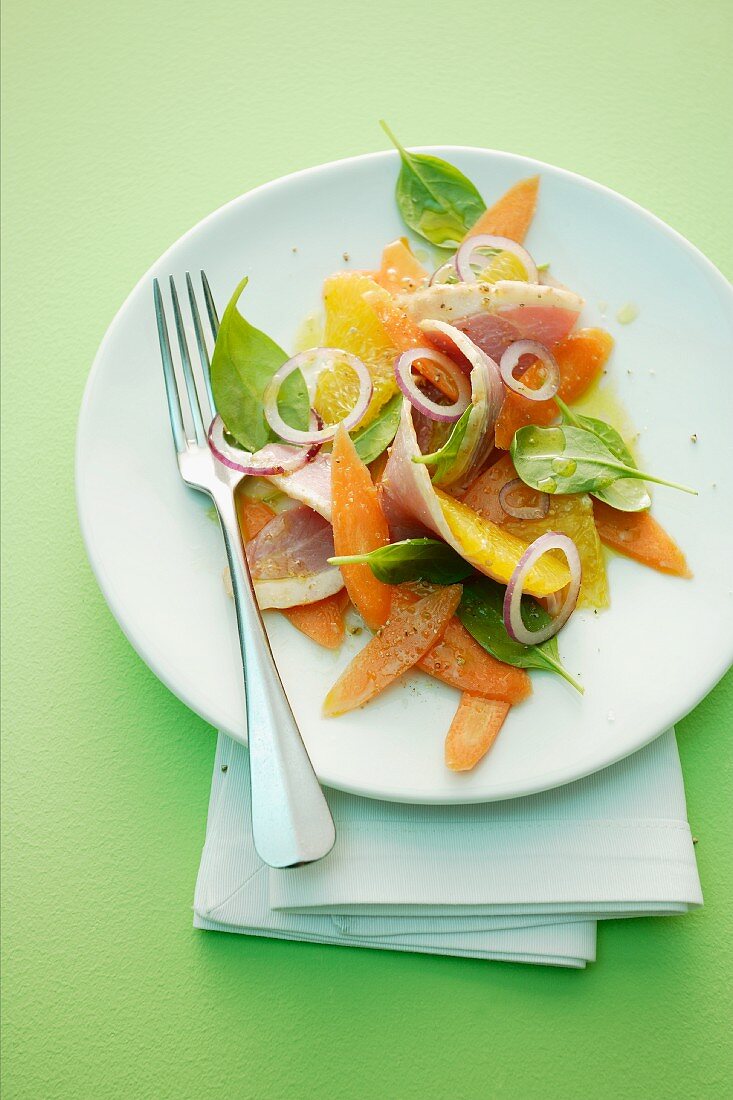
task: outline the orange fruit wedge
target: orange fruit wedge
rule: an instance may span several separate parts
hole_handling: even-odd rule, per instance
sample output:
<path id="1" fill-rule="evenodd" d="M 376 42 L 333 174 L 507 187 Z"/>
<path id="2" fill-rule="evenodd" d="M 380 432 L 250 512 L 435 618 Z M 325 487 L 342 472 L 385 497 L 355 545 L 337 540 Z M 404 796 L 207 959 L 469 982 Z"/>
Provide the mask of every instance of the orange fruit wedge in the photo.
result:
<path id="1" fill-rule="evenodd" d="M 687 578 L 692 576 L 682 551 L 649 512 L 621 512 L 598 500 L 593 500 L 593 509 L 597 531 L 603 543 L 620 553 L 661 572 Z"/>
<path id="2" fill-rule="evenodd" d="M 324 702 L 324 715 L 335 716 L 363 706 L 381 692 L 416 663 L 442 636 L 460 601 L 462 590 L 460 584 L 443 587 L 412 604 L 396 603 L 385 625 L 354 658 L 328 693 Z"/>
<path id="3" fill-rule="evenodd" d="M 467 235 L 488 234 L 504 237 L 522 243 L 533 218 L 537 202 L 540 181 L 538 175 L 517 182 L 491 207 L 485 211 L 473 226 Z"/>
<path id="4" fill-rule="evenodd" d="M 445 742 L 445 763 L 451 771 L 470 771 L 486 754 L 496 739 L 510 708 L 509 703 L 464 693 L 450 727 Z"/>

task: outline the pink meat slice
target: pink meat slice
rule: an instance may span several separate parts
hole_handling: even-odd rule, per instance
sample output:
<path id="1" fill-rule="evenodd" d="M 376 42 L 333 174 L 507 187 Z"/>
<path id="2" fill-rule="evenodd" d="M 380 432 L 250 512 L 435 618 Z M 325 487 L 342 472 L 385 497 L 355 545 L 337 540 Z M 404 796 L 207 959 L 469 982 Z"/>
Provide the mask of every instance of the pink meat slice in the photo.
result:
<path id="1" fill-rule="evenodd" d="M 257 580 L 275 580 L 287 578 L 312 576 L 333 569 L 326 560 L 334 554 L 333 530 L 330 523 L 317 513 L 306 506 L 301 505 L 287 510 L 277 515 L 247 544 L 246 551 L 252 577 Z"/>

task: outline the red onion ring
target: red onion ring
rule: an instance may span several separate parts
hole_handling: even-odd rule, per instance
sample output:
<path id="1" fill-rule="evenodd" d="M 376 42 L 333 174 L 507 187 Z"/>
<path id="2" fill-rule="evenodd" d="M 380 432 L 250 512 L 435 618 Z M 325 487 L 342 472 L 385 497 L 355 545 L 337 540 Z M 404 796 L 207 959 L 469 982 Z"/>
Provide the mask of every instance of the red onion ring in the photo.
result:
<path id="1" fill-rule="evenodd" d="M 451 260 L 445 263 L 435 270 L 431 276 L 428 283 L 429 286 L 446 283 L 452 276 L 455 280 L 458 278 L 454 262 Z"/>
<path id="2" fill-rule="evenodd" d="M 212 421 L 208 433 L 208 443 L 212 452 L 221 463 L 231 469 L 250 476 L 265 476 L 291 473 L 301 468 L 314 457 L 320 447 L 316 448 L 316 452 L 283 444 L 271 443 L 254 453 L 245 451 L 231 446 L 224 437 L 225 425 L 218 414 Z"/>
<path id="3" fill-rule="evenodd" d="M 478 282 L 478 277 L 471 264 L 477 262 L 473 255 L 481 248 L 490 248 L 499 251 L 512 252 L 519 260 L 525 269 L 528 283 L 536 283 L 539 277 L 537 267 L 530 254 L 518 243 L 508 238 L 486 234 L 478 234 L 464 240 L 456 253 L 454 260 L 455 268 L 460 279 L 465 282 Z M 484 256 L 484 260 L 489 259 Z"/>
<path id="4" fill-rule="evenodd" d="M 341 349 L 318 347 L 297 354 L 287 361 L 273 376 L 265 391 L 263 404 L 265 417 L 271 428 L 283 439 L 290 443 L 309 445 L 326 442 L 333 439 L 340 424 L 348 432 L 357 427 L 367 412 L 373 391 L 372 379 L 366 366 L 361 359 Z M 291 427 L 281 417 L 277 405 L 278 395 L 283 382 L 296 370 L 317 367 L 316 378 L 323 368 L 330 365 L 336 359 L 346 363 L 353 369 L 359 380 L 359 391 L 354 407 L 341 422 L 316 430 L 302 431 Z M 314 385 L 310 382 L 309 393 Z"/>
<path id="5" fill-rule="evenodd" d="M 410 349 L 399 356 L 395 363 L 395 374 L 398 385 L 404 395 L 417 410 L 430 419 L 446 423 L 457 422 L 470 403 L 471 397 L 470 383 L 465 373 L 447 356 L 433 348 L 423 347 Z M 418 386 L 412 373 L 412 365 L 418 359 L 429 359 L 439 364 L 450 376 L 456 386 L 458 393 L 456 400 L 450 405 L 441 405 L 428 398 Z"/>
<path id="6" fill-rule="evenodd" d="M 536 341 L 520 340 L 511 344 L 502 355 L 500 362 L 501 378 L 509 389 L 532 401 L 541 401 L 553 398 L 558 391 L 560 383 L 560 373 L 558 365 L 554 357 L 545 346 Z M 546 366 L 546 379 L 537 390 L 527 386 L 513 373 L 524 355 L 533 355 Z M 524 373 L 525 368 L 519 372 Z"/>
<path id="7" fill-rule="evenodd" d="M 517 507 L 511 505 L 508 501 L 508 495 L 520 486 L 527 488 L 521 478 L 515 478 L 503 485 L 500 490 L 498 497 L 499 503 L 504 512 L 510 517 L 521 520 L 537 520 L 544 519 L 549 512 L 550 498 L 548 494 L 543 492 L 536 492 L 539 499 L 536 506 Z"/>
<path id="8" fill-rule="evenodd" d="M 503 607 L 503 619 L 506 630 L 515 641 L 527 645 L 538 645 L 557 634 L 567 621 L 576 606 L 581 585 L 582 569 L 580 558 L 576 545 L 567 535 L 557 532 L 547 532 L 534 541 L 524 552 L 513 572 L 506 590 Z M 539 559 L 547 552 L 558 548 L 565 554 L 571 574 L 571 579 L 565 590 L 562 606 L 549 624 L 536 631 L 527 630 L 521 615 L 521 599 L 526 578 Z"/>
<path id="9" fill-rule="evenodd" d="M 487 368 L 490 381 L 488 397 L 490 405 L 487 415 L 487 432 L 491 431 L 499 415 L 504 397 L 504 393 L 498 364 L 463 331 L 443 321 L 428 319 L 419 323 L 419 328 L 428 334 L 437 333 L 449 339 L 469 363 L 472 369 L 481 364 Z"/>

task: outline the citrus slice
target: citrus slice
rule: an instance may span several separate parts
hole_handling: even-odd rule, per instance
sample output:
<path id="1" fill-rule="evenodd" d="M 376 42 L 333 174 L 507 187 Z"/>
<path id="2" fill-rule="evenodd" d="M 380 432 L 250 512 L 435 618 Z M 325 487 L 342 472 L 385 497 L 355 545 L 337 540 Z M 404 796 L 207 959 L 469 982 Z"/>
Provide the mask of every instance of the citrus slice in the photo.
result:
<path id="1" fill-rule="evenodd" d="M 528 274 L 520 259 L 510 251 L 500 251 L 493 256 L 487 257 L 490 261 L 485 268 L 480 271 L 479 282 L 492 284 L 502 280 L 528 282 Z"/>

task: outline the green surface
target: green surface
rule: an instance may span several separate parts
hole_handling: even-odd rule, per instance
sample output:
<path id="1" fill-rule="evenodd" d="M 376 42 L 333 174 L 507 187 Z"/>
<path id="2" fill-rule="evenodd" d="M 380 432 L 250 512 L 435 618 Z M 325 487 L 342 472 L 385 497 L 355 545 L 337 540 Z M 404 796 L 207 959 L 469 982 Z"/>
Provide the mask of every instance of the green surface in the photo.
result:
<path id="1" fill-rule="evenodd" d="M 599 962 L 583 973 L 332 948 L 193 932 L 190 907 L 204 824 L 215 735 L 165 690 L 135 656 L 107 611 L 86 564 L 74 516 L 72 456 L 76 416 L 89 364 L 111 318 L 132 285 L 163 250 L 203 215 L 247 188 L 294 169 L 386 145 L 376 119 L 385 115 L 406 142 L 483 144 L 537 156 L 600 180 L 652 209 L 702 248 L 730 276 L 733 272 L 728 106 L 733 93 L 729 52 L 733 10 L 728 0 L 640 3 L 399 3 L 223 3 L 6 0 L 4 12 L 4 462 L 4 829 L 5 837 L 4 1096 L 14 1100 L 263 1097 L 704 1098 L 729 1096 L 732 885 L 730 852 L 732 680 L 679 725 L 680 743 L 706 901 L 705 910 L 686 919 L 622 921 L 599 929 Z M 44 445 L 40 462 L 27 454 L 35 441 Z"/>

